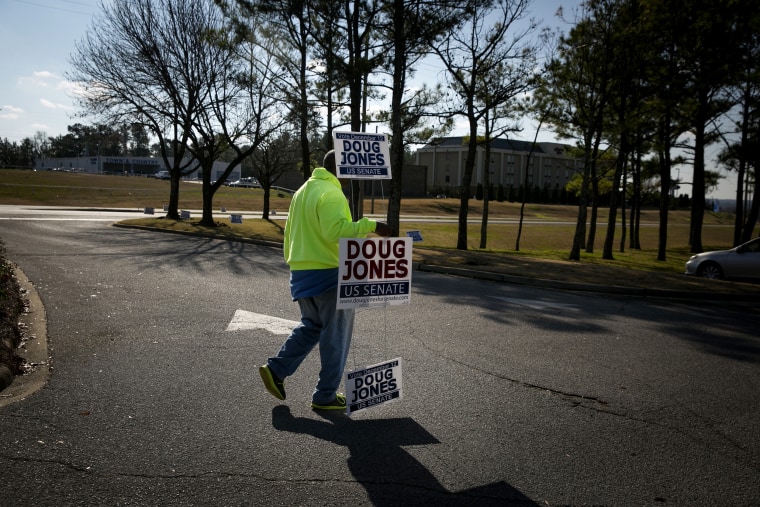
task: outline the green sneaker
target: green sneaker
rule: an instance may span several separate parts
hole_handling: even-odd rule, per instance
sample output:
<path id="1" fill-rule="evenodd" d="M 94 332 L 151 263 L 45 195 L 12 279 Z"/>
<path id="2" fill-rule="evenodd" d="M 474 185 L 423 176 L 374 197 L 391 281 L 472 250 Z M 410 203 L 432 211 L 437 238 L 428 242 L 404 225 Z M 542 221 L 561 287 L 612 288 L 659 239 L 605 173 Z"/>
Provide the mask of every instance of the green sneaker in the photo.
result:
<path id="1" fill-rule="evenodd" d="M 280 400 L 285 400 L 286 396 L 284 386 L 284 382 L 274 374 L 268 366 L 269 365 L 264 365 L 259 368 L 259 372 L 262 379 L 268 392 Z"/>
<path id="2" fill-rule="evenodd" d="M 346 397 L 342 394 L 338 393 L 333 401 L 323 404 L 319 404 L 312 402 L 311 407 L 315 410 L 346 410 Z"/>

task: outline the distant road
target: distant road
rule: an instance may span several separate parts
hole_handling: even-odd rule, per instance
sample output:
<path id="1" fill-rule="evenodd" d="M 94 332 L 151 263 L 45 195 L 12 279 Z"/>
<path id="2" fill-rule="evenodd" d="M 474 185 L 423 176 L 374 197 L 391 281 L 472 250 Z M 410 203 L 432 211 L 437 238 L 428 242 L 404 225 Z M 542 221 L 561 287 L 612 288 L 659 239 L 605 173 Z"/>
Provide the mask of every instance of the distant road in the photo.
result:
<path id="1" fill-rule="evenodd" d="M 21 205 L 0 205 L 0 220 L 10 220 L 19 219 L 32 220 L 36 219 L 55 220 L 76 220 L 117 221 L 135 218 L 146 218 L 144 208 L 136 208 L 132 209 L 124 208 L 113 209 L 78 207 L 40 206 Z M 401 215 L 400 222 L 458 223 L 458 218 L 447 215 L 442 216 L 430 215 Z M 553 221 L 530 219 L 525 219 L 523 224 L 533 224 L 575 226 L 575 221 Z M 487 221 L 491 224 L 519 224 L 519 218 L 491 218 Z M 249 211 L 241 213 L 244 218 L 261 218 L 261 211 Z M 271 220 L 283 220 L 287 219 L 287 213 L 280 212 L 269 215 Z M 231 216 L 229 212 L 222 212 L 218 210 L 214 213 L 215 217 L 223 218 Z M 201 210 L 190 210 L 192 218 L 201 216 Z M 477 224 L 481 222 L 480 217 L 469 218 L 468 223 Z M 384 214 L 373 214 L 365 213 L 366 217 L 385 218 Z M 163 210 L 158 209 L 153 212 L 159 216 L 163 214 Z M 645 226 L 655 224 L 641 224 Z"/>

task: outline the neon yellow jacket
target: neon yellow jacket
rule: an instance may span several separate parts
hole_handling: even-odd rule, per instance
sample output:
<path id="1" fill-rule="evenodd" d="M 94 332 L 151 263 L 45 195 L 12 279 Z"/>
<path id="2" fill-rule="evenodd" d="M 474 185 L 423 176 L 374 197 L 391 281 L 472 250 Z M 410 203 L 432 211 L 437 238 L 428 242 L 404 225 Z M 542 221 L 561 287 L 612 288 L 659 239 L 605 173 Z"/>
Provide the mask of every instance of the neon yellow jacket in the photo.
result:
<path id="1" fill-rule="evenodd" d="M 337 268 L 339 264 L 339 238 L 361 238 L 376 230 L 376 221 L 363 218 L 356 222 L 352 221 L 349 205 L 337 177 L 324 168 L 316 168 L 309 179 L 295 193 L 291 202 L 284 232 L 284 256 L 292 271 L 326 269 Z"/>

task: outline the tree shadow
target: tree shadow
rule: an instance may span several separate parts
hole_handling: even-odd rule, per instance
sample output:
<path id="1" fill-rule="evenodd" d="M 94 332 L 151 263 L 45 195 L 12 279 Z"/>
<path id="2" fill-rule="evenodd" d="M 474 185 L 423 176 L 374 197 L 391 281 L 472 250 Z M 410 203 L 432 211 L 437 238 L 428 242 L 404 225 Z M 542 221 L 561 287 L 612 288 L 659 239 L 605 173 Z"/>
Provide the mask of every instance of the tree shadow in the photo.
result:
<path id="1" fill-rule="evenodd" d="M 288 406 L 280 405 L 272 410 L 272 425 L 277 430 L 308 435 L 349 448 L 350 454 L 347 464 L 355 480 L 365 488 L 373 505 L 393 506 L 398 505 L 431 505 L 442 506 L 537 505 L 515 488 L 503 481 L 456 492 L 449 491 L 436 479 L 434 475 L 401 447 L 436 444 L 440 442 L 424 428 L 411 418 L 400 418 L 376 420 L 353 420 L 342 413 L 318 412 L 324 421 L 303 417 L 294 417 Z"/>

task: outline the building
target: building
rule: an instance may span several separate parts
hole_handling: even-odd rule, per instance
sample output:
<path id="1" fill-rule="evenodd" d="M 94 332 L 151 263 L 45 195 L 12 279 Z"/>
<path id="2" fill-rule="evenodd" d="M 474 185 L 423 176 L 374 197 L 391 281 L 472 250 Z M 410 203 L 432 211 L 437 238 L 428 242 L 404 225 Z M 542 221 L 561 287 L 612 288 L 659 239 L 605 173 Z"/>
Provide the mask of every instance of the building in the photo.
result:
<path id="1" fill-rule="evenodd" d="M 506 188 L 512 187 L 518 188 L 526 182 L 532 187 L 547 188 L 551 190 L 563 188 L 582 166 L 582 161 L 567 154 L 569 146 L 557 143 L 536 143 L 530 158 L 530 166 L 526 169 L 526 163 L 533 143 L 529 142 L 497 138 L 491 141 L 489 181 L 495 186 L 502 185 Z M 447 137 L 428 144 L 418 150 L 416 154 L 416 164 L 427 167 L 427 188 L 432 192 L 444 192 L 448 189 L 461 187 L 468 147 L 468 137 Z M 470 191 L 473 196 L 478 185 L 483 183 L 485 147 L 479 145 Z"/>
<path id="2" fill-rule="evenodd" d="M 46 170 L 58 170 L 96 174 L 113 174 L 151 177 L 160 171 L 170 170 L 165 165 L 163 159 L 150 157 L 125 157 L 103 156 L 90 156 L 86 157 L 56 158 L 45 158 L 35 160 L 34 168 L 39 171 Z M 221 178 L 227 167 L 227 162 L 217 162 L 213 164 L 211 179 L 215 180 Z M 241 170 L 239 166 L 232 171 L 226 180 L 231 181 L 240 180 Z M 200 179 L 200 170 L 197 169 L 186 175 L 184 179 Z M 171 157 L 168 162 L 173 163 Z"/>

